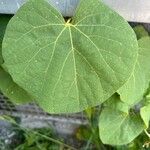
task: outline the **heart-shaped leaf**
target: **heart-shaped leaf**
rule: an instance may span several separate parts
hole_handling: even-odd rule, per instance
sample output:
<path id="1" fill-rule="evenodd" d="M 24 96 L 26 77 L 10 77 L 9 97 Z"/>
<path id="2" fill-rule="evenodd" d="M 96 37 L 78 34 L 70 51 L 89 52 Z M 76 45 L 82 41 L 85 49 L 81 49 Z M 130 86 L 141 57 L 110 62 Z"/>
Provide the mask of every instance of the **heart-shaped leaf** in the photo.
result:
<path id="1" fill-rule="evenodd" d="M 54 113 L 69 112 L 77 112 L 91 106 L 95 106 L 103 102 L 107 99 L 127 81 L 133 70 L 137 57 L 138 46 L 135 34 L 131 28 L 125 20 L 98 0 L 81 0 L 74 17 L 70 19 L 66 22 L 60 13 L 46 2 L 43 0 L 29 0 L 17 13 L 12 19 L 8 25 L 3 44 L 3 55 L 6 67 L 16 83 L 22 87 L 34 97 L 42 108 L 48 112 Z"/>
<path id="2" fill-rule="evenodd" d="M 116 106 L 117 107 L 111 107 L 111 103 L 105 107 L 103 109 L 99 119 L 99 128 L 100 138 L 104 144 L 117 145 L 124 145 L 129 143 L 137 137 L 146 127 L 144 123 L 139 114 L 132 113 L 127 112 L 127 105 L 124 103 L 120 101 L 119 97 L 115 96 L 113 96 L 112 99 L 110 97 L 110 101 L 112 101 L 113 105 L 115 102 Z M 123 107 L 120 107 L 121 106 Z"/>

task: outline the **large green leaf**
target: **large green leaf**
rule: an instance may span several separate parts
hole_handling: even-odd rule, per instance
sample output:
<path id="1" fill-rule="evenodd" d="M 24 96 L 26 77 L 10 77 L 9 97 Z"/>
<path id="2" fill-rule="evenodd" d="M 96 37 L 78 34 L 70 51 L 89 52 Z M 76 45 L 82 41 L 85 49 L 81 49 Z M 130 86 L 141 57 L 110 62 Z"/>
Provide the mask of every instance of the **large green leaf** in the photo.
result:
<path id="1" fill-rule="evenodd" d="M 107 99 L 127 81 L 133 70 L 137 57 L 137 51 L 138 47 L 135 34 L 126 21 L 116 13 L 97 0 L 81 0 L 74 17 L 66 22 L 60 13 L 43 0 L 29 0 L 17 13 L 11 20 L 7 28 L 3 44 L 3 55 L 6 67 L 16 83 L 22 87 L 32 95 L 33 95 L 41 107 L 48 112 L 54 113 L 67 112 L 75 112 L 80 111 L 88 107 L 97 105 L 103 102 Z"/>
<path id="2" fill-rule="evenodd" d="M 12 101 L 13 103 L 18 104 L 22 104 L 26 103 L 31 102 L 32 98 L 22 89 L 15 83 L 13 81 L 10 75 L 5 71 L 4 70 L 4 69 L 0 67 L 0 91 Z"/>
<path id="3" fill-rule="evenodd" d="M 130 143 L 133 140 L 146 128 L 144 123 L 143 121 L 138 114 L 132 113 L 127 113 L 126 110 L 126 105 L 127 104 L 123 104 L 123 102 L 119 102 L 120 101 L 119 98 L 115 97 L 118 99 L 111 99 L 116 101 L 118 101 L 114 103 L 116 103 L 116 107 L 111 107 L 111 105 L 109 105 L 103 109 L 99 119 L 99 127 L 100 139 L 101 139 L 103 143 L 107 144 L 116 145 L 122 145 Z M 117 102 L 120 104 L 118 106 Z M 122 105 L 122 109 L 120 106 Z M 123 106 L 124 105 L 125 105 L 125 107 Z"/>
<path id="4" fill-rule="evenodd" d="M 121 100 L 129 104 L 129 105 L 133 105 L 137 103 L 141 100 L 142 100 L 144 94 L 149 85 L 150 79 L 150 38 L 148 37 L 144 37 L 140 39 L 138 43 L 139 43 L 139 53 L 138 58 L 134 72 L 128 82 L 122 87 L 118 90 L 119 95 L 120 93 Z"/>
<path id="5" fill-rule="evenodd" d="M 6 15 L 1 15 L 0 13 L 0 66 L 3 62 L 1 49 L 2 43 L 2 42 L 4 35 L 6 27 L 9 21 L 12 16 Z"/>

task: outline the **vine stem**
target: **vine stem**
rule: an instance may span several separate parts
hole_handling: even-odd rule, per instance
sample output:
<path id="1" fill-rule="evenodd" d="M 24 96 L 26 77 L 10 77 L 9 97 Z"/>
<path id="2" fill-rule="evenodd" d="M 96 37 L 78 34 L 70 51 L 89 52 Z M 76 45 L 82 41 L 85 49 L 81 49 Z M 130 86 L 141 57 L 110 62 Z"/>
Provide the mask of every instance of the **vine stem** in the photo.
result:
<path id="1" fill-rule="evenodd" d="M 149 132 L 145 129 L 144 131 L 146 135 L 150 138 L 150 133 L 147 133 Z"/>
<path id="2" fill-rule="evenodd" d="M 89 147 L 91 143 L 93 138 L 93 133 L 90 137 L 84 150 L 88 150 Z"/>

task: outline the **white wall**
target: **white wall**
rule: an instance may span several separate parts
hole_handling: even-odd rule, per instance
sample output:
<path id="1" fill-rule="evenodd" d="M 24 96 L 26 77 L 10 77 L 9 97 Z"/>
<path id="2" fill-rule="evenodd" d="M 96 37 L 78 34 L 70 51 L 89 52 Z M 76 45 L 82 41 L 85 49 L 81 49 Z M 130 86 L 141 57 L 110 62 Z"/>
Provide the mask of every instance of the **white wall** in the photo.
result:
<path id="1" fill-rule="evenodd" d="M 150 23 L 150 0 L 102 0 L 108 5 L 115 10 L 127 20 L 129 21 L 140 22 Z M 79 0 L 49 0 L 51 4 L 55 5 L 61 12 L 64 16 L 72 16 L 74 12 L 76 7 Z M 13 14 L 17 11 L 20 6 L 27 0 L 0 0 L 0 13 Z"/>

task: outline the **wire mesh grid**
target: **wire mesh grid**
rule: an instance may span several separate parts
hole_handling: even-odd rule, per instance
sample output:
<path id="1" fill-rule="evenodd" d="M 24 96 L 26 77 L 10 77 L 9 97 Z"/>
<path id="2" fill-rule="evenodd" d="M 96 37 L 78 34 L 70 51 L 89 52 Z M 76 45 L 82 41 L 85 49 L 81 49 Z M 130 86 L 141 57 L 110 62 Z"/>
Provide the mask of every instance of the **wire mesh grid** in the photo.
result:
<path id="1" fill-rule="evenodd" d="M 81 124 L 87 124 L 87 119 L 85 115 L 84 116 L 84 112 L 71 114 L 51 114 L 44 112 L 35 102 L 24 105 L 15 105 L 9 101 L 10 100 L 1 93 L 0 94 L 0 115 L 8 115 L 16 117 L 21 117 L 19 118 L 26 117 L 30 117 L 35 118 L 39 120 L 46 121 L 57 121 L 61 122 L 61 121 L 70 123 Z"/>

